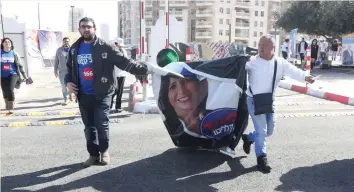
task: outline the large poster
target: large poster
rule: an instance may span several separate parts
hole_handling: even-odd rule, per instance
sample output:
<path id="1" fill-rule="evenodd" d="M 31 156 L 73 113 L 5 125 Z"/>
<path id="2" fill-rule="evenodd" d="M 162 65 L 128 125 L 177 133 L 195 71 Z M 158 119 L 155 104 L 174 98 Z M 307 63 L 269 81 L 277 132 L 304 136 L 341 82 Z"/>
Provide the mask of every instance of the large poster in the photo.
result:
<path id="1" fill-rule="evenodd" d="M 245 54 L 245 50 L 247 46 L 247 45 L 231 43 L 230 43 L 208 42 L 210 43 L 190 43 L 189 46 L 191 49 L 191 55 L 192 61 L 212 60 L 226 57 Z"/>
<path id="2" fill-rule="evenodd" d="M 351 35 L 347 35 L 342 38 L 342 65 L 345 66 L 354 66 L 354 34 L 349 34 Z"/>
<path id="3" fill-rule="evenodd" d="M 231 57 L 208 61 L 197 61 L 188 63 L 182 62 L 174 62 L 165 66 L 164 69 L 183 75 L 184 78 L 173 77 L 166 75 L 154 75 L 153 90 L 166 128 L 172 140 L 176 146 L 183 147 L 192 147 L 215 148 L 232 145 L 236 146 L 247 125 L 248 118 L 248 114 L 246 106 L 244 90 L 246 89 L 246 78 L 245 65 L 248 60 L 247 56 L 235 56 Z"/>
<path id="4" fill-rule="evenodd" d="M 61 32 L 49 31 L 42 30 L 38 30 L 38 34 L 40 49 L 43 59 L 52 59 L 55 57 L 56 49 L 62 45 L 62 34 Z"/>

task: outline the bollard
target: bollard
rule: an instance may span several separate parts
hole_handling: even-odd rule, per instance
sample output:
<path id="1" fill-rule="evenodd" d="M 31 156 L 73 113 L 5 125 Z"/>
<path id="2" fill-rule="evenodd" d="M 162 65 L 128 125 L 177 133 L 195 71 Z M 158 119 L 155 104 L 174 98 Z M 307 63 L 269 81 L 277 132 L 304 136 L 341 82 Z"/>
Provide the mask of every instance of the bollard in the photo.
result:
<path id="1" fill-rule="evenodd" d="M 190 49 L 188 46 L 186 49 L 186 60 L 187 64 L 189 62 L 191 62 L 191 58 Z"/>
<path id="2" fill-rule="evenodd" d="M 306 65 L 305 67 L 306 75 L 310 75 L 311 67 L 311 49 L 309 45 L 306 50 Z"/>
<path id="3" fill-rule="evenodd" d="M 142 81 L 143 85 L 143 101 L 147 101 L 147 93 L 148 81 L 149 80 L 145 79 Z"/>

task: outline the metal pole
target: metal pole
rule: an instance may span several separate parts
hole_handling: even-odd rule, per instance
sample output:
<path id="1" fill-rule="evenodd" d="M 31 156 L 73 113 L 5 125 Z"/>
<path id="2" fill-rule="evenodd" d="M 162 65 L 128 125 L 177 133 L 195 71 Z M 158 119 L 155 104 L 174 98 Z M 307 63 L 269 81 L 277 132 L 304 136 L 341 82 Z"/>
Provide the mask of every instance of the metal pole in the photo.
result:
<path id="1" fill-rule="evenodd" d="M 72 32 L 74 32 L 74 6 L 71 6 L 72 12 Z"/>
<path id="2" fill-rule="evenodd" d="M 4 28 L 3 19 L 2 8 L 2 4 L 1 0 L 0 1 L 0 11 L 1 23 L 2 37 L 3 39 L 5 36 L 5 35 L 4 32 L 5 34 Z"/>
<path id="3" fill-rule="evenodd" d="M 40 14 L 40 3 L 38 3 L 37 6 L 37 10 L 38 14 L 37 12 L 38 18 L 38 29 L 41 29 L 41 25 Z"/>

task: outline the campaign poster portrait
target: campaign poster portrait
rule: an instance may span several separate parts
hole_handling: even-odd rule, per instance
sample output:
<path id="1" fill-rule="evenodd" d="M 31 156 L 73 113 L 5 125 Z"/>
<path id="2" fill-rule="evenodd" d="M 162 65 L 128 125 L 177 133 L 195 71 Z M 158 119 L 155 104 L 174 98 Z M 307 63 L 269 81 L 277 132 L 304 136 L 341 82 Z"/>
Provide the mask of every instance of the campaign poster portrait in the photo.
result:
<path id="1" fill-rule="evenodd" d="M 343 37 L 342 40 L 342 65 L 345 66 L 354 66 L 354 34 L 351 36 Z"/>
<path id="2" fill-rule="evenodd" d="M 182 62 L 174 62 L 165 66 L 164 69 L 180 74 L 185 78 L 174 77 L 166 75 L 154 76 L 153 87 L 153 91 L 165 126 L 172 140 L 176 146 L 185 147 L 203 145 L 212 148 L 217 146 L 212 145 L 219 141 L 226 140 L 230 141 L 230 138 L 240 137 L 246 127 L 243 122 L 248 120 L 248 113 L 245 106 L 246 105 L 244 92 L 246 84 L 246 78 L 245 65 L 248 60 L 246 56 L 233 56 L 231 57 L 208 61 Z"/>
<path id="3" fill-rule="evenodd" d="M 39 44 L 40 49 L 43 59 L 52 59 L 55 57 L 56 51 L 62 44 L 62 34 L 61 32 L 51 31 L 42 30 L 38 30 L 38 34 Z"/>

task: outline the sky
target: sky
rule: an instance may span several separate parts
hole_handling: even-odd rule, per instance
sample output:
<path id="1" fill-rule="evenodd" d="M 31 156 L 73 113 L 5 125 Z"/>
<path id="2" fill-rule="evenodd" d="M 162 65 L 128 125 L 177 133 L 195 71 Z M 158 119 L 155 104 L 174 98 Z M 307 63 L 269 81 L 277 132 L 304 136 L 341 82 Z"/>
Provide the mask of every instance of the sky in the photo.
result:
<path id="1" fill-rule="evenodd" d="M 111 33 L 117 34 L 117 0 L 99 0 L 101 1 L 93 0 L 74 0 L 70 1 L 64 0 L 60 1 L 56 0 L 45 0 L 47 1 L 29 0 L 25 1 L 21 0 L 0 0 L 2 3 L 2 11 L 4 16 L 8 16 L 13 17 L 14 15 L 18 16 L 18 21 L 26 23 L 27 28 L 38 28 L 38 3 L 40 3 L 40 12 L 41 28 L 45 29 L 49 28 L 53 30 L 68 31 L 68 27 L 70 6 L 74 6 L 78 8 L 84 8 L 86 16 L 92 17 L 95 21 L 99 29 L 100 24 L 107 24 Z"/>

